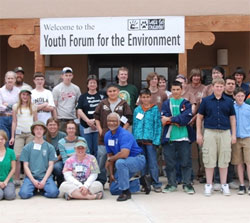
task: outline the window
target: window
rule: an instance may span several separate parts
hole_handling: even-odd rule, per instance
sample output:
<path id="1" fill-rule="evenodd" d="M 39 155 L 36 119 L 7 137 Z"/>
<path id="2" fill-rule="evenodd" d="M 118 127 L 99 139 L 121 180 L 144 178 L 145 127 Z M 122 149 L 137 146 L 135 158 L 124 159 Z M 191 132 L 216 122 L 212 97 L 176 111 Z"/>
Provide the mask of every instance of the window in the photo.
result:
<path id="1" fill-rule="evenodd" d="M 163 75 L 166 78 L 167 82 L 166 84 L 168 85 L 168 67 L 141 67 L 141 88 L 143 88 L 147 87 L 147 83 L 146 79 L 149 73 L 154 72 L 155 72 L 159 75 Z"/>
<path id="2" fill-rule="evenodd" d="M 99 79 L 100 83 L 100 87 L 99 85 L 100 90 L 103 90 L 107 85 L 111 83 L 115 83 L 117 82 L 116 78 L 119 67 L 100 67 L 98 70 Z"/>

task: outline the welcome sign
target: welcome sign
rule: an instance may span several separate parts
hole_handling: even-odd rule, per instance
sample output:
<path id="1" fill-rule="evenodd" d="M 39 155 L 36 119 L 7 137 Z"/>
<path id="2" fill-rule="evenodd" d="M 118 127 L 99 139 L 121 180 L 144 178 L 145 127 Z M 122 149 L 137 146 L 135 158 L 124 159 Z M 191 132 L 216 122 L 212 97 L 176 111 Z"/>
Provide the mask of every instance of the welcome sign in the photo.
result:
<path id="1" fill-rule="evenodd" d="M 184 43 L 185 43 L 184 16 L 159 16 L 155 17 L 96 17 L 74 18 L 48 18 L 40 19 L 40 53 L 44 55 L 71 54 L 137 54 L 170 53 L 183 53 L 185 48 Z"/>

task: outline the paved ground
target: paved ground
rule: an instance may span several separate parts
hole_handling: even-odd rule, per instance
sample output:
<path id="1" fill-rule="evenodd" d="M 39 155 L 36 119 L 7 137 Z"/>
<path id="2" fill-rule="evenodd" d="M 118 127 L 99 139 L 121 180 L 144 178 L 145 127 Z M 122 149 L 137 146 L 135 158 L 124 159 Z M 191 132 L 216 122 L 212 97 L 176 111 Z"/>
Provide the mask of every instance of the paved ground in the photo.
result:
<path id="1" fill-rule="evenodd" d="M 231 190 L 232 194 L 229 198 L 224 196 L 219 192 L 215 192 L 210 198 L 203 195 L 203 185 L 196 183 L 194 186 L 196 191 L 196 195 L 188 195 L 183 192 L 179 185 L 178 191 L 170 194 L 156 193 L 152 191 L 150 195 L 146 195 L 142 193 L 134 194 L 131 200 L 124 202 L 116 202 L 116 196 L 111 196 L 107 190 L 105 190 L 105 196 L 103 200 L 87 201 L 82 201 L 76 200 L 66 201 L 60 198 L 56 199 L 48 199 L 41 196 L 37 196 L 27 200 L 22 200 L 18 198 L 14 201 L 0 201 L 0 223 L 72 223 L 74 222 L 83 223 L 87 222 L 92 223 L 110 222 L 121 223 L 125 222 L 132 223 L 198 223 L 250 223 L 250 195 L 244 195 L 241 196 L 236 194 L 236 190 Z M 162 176 L 161 181 L 166 181 Z"/>

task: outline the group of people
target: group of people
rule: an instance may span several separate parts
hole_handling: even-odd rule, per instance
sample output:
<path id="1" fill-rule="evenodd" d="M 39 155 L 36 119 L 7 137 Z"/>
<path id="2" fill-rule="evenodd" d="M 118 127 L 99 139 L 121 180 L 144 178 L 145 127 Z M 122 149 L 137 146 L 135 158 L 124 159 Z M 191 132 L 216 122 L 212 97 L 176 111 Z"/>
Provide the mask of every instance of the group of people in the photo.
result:
<path id="1" fill-rule="evenodd" d="M 147 76 L 148 87 L 140 90 L 139 95 L 137 88 L 133 85 L 128 83 L 128 69 L 124 67 L 119 68 L 117 76 L 118 82 L 109 84 L 104 93 L 98 91 L 98 78 L 94 75 L 89 75 L 87 79 L 88 92 L 81 94 L 79 87 L 72 83 L 73 71 L 69 66 L 62 69 L 62 82 L 53 88 L 52 92 L 44 88 L 45 76 L 41 73 L 34 73 L 33 80 L 35 85 L 34 89 L 24 83 L 24 71 L 22 67 L 18 67 L 13 71 L 8 71 L 5 76 L 5 84 L 0 90 L 0 199 L 12 199 L 16 197 L 15 186 L 21 186 L 19 196 L 23 199 L 27 199 L 38 193 L 50 198 L 63 197 L 67 200 L 74 199 L 102 199 L 104 185 L 108 180 L 111 194 L 118 195 L 117 201 L 125 201 L 131 198 L 131 193 L 142 191 L 149 195 L 152 186 L 156 193 L 162 192 L 167 193 L 176 191 L 179 183 L 182 183 L 184 192 L 194 195 L 192 160 L 192 143 L 196 144 L 199 152 L 199 176 L 206 181 L 204 192 L 209 197 L 216 188 L 216 184 L 220 183 L 218 187 L 224 195 L 230 195 L 229 187 L 233 185 L 234 164 L 236 165 L 240 183 L 238 187 L 238 194 L 245 194 L 244 175 L 245 167 L 250 178 L 250 150 L 248 141 L 250 136 L 250 120 L 246 115 L 250 108 L 248 96 L 249 92 L 249 85 L 242 83 L 246 75 L 241 68 L 237 68 L 232 77 L 225 77 L 225 73 L 222 67 L 217 66 L 212 69 L 212 84 L 207 86 L 202 85 L 202 72 L 198 69 L 192 69 L 188 79 L 183 75 L 179 74 L 171 85 L 170 91 L 165 90 L 167 82 L 165 77 L 154 72 Z M 163 154 L 168 182 L 163 189 L 159 177 L 158 157 L 161 150 Z M 25 175 L 22 185 L 20 179 L 22 163 Z M 247 191 L 250 195 L 250 186 Z"/>

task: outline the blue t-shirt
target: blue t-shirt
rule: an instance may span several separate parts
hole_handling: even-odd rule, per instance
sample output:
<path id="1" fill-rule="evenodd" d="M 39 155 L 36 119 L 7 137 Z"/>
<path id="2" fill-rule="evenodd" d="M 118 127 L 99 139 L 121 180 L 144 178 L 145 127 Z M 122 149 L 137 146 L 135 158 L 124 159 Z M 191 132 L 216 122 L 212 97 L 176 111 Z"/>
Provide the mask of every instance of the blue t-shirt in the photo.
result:
<path id="1" fill-rule="evenodd" d="M 111 153 L 115 155 L 116 154 L 122 150 L 120 149 L 128 149 L 130 150 L 129 157 L 134 157 L 143 152 L 141 148 L 138 145 L 133 135 L 128 131 L 119 126 L 114 135 L 113 135 L 111 131 L 109 131 L 105 134 L 104 138 L 104 142 L 106 147 L 107 153 Z"/>
<path id="2" fill-rule="evenodd" d="M 203 98 L 201 104 L 199 108 L 198 113 L 204 116 L 204 128 L 213 129 L 223 130 L 227 130 L 231 128 L 230 121 L 230 116 L 234 116 L 235 114 L 234 106 L 233 105 L 233 101 L 226 96 L 224 95 L 219 99 L 216 98 L 214 94 L 210 95 L 210 96 Z"/>
<path id="3" fill-rule="evenodd" d="M 29 168 L 31 172 L 33 177 L 36 179 L 42 179 L 46 173 L 47 170 L 49 165 L 49 161 L 53 161 L 57 160 L 57 157 L 55 149 L 52 145 L 45 141 L 41 144 L 36 144 L 32 141 L 25 146 L 21 152 L 20 161 L 27 162 L 29 163 Z"/>

